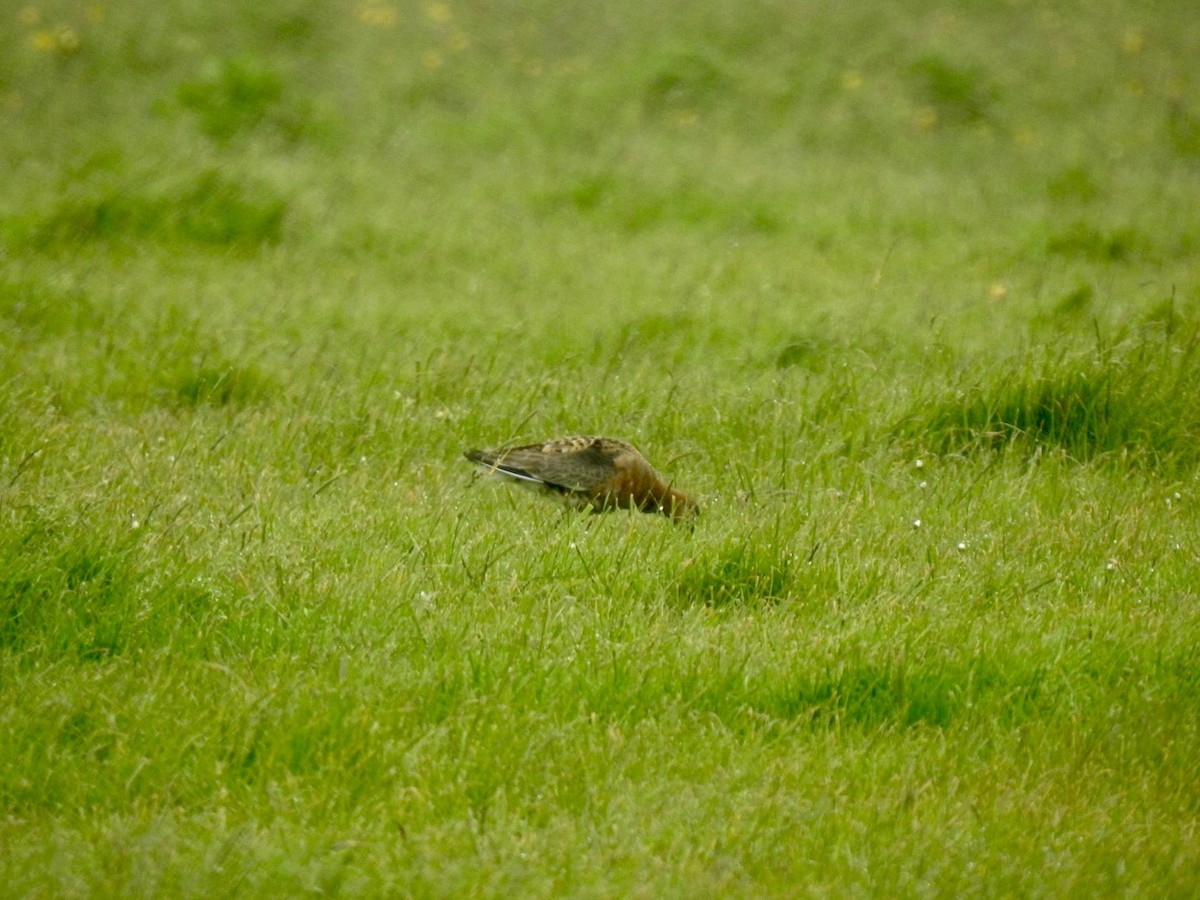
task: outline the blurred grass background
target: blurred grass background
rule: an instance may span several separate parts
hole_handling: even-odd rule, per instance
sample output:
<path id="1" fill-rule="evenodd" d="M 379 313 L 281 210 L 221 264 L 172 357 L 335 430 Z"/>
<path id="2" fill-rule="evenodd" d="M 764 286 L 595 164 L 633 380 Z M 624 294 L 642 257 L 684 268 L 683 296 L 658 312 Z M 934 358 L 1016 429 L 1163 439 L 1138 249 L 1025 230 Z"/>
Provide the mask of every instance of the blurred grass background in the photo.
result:
<path id="1" fill-rule="evenodd" d="M 390 893 L 403 895 L 1176 894 L 1200 883 L 1196 602 L 1200 185 L 1200 25 L 1181 3 L 813 3 L 267 2 L 256 4 L 49 2 L 3 6 L 0 15 L 0 717 L 0 874 L 13 895 Z M 570 518 L 532 498 L 471 480 L 462 449 L 592 430 L 633 440 L 706 510 L 693 534 L 648 517 Z"/>

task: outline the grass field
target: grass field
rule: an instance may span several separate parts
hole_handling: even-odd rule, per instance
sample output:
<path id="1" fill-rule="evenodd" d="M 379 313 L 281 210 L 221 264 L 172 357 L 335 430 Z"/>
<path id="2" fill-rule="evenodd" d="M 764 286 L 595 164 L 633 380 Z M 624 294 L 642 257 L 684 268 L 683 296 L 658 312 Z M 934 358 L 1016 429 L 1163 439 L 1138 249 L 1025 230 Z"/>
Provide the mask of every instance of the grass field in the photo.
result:
<path id="1" fill-rule="evenodd" d="M 52 0 L 0 6 L 0 894 L 7 896 L 882 896 L 1187 897 L 1200 890 L 1200 23 L 1186 3 L 1123 0 L 889 5 L 719 1 L 652 3 L 313 0 L 163 4 Z M 463 450 L 582 432 L 629 439 L 705 508 L 693 530 L 644 514 L 580 516 L 472 473 Z"/>

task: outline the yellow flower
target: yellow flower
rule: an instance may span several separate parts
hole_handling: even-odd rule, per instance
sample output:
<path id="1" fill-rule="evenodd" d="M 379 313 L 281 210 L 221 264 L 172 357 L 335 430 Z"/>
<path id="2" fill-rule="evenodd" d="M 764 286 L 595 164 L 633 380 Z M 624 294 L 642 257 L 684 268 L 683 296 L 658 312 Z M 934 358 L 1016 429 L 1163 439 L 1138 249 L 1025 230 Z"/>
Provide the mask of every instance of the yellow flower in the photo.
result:
<path id="1" fill-rule="evenodd" d="M 427 50 L 422 57 L 422 63 L 424 67 L 430 70 L 435 70 L 439 68 L 443 65 L 443 59 L 440 53 L 434 50 Z"/>
<path id="2" fill-rule="evenodd" d="M 37 51 L 46 53 L 52 52 L 56 49 L 57 43 L 54 33 L 46 29 L 42 29 L 35 32 L 31 37 L 32 44 Z"/>
<path id="3" fill-rule="evenodd" d="M 456 32 L 449 38 L 448 45 L 451 50 L 457 52 L 461 52 L 469 47 L 470 41 L 467 35 L 461 32 Z"/>
<path id="4" fill-rule="evenodd" d="M 916 124 L 923 130 L 930 130 L 937 126 L 939 120 L 937 113 L 932 107 L 925 107 L 917 111 L 916 120 Z"/>
<path id="5" fill-rule="evenodd" d="M 375 2 L 369 2 L 358 5 L 355 9 L 355 16 L 365 23 L 382 27 L 391 27 L 397 22 L 397 11 L 391 6 Z"/>
<path id="6" fill-rule="evenodd" d="M 863 81 L 861 74 L 856 70 L 847 70 L 842 76 L 841 84 L 844 89 L 850 91 L 856 90 L 862 85 Z"/>
<path id="7" fill-rule="evenodd" d="M 435 22 L 444 24 L 450 21 L 452 17 L 452 11 L 448 4 L 441 2 L 430 2 L 425 5 L 425 12 L 428 18 Z"/>
<path id="8" fill-rule="evenodd" d="M 27 27 L 32 27 L 36 25 L 40 22 L 40 12 L 35 6 L 27 6 L 22 8 L 18 15 L 18 19 L 21 24 Z"/>
<path id="9" fill-rule="evenodd" d="M 1141 30 L 1136 28 L 1130 28 L 1125 31 L 1122 40 L 1122 45 L 1125 52 L 1131 55 L 1137 55 L 1143 50 L 1145 42 L 1145 37 Z"/>
<path id="10" fill-rule="evenodd" d="M 998 301 L 1003 299 L 1008 293 L 1008 287 L 1002 282 L 995 282 L 990 286 L 988 291 L 989 297 L 992 301 Z"/>

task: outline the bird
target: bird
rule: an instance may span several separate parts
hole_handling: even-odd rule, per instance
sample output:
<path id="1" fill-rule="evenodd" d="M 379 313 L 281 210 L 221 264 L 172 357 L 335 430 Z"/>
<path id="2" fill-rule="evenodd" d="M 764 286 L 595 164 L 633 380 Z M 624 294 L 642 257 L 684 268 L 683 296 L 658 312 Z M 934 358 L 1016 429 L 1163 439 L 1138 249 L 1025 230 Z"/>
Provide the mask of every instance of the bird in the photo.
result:
<path id="1" fill-rule="evenodd" d="M 699 513 L 699 505 L 691 497 L 674 489 L 633 445 L 622 440 L 591 436 L 554 438 L 539 443 L 488 450 L 468 450 L 463 455 L 487 472 L 560 496 L 570 507 L 597 513 L 615 509 L 624 509 L 663 514 L 676 522 L 694 519 Z"/>

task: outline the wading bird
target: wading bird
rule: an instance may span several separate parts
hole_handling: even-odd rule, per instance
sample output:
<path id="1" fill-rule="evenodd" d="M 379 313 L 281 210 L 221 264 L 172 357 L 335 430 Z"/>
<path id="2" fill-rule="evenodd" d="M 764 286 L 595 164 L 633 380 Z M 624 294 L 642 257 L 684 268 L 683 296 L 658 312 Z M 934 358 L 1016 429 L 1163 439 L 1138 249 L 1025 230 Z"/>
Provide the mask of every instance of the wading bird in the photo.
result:
<path id="1" fill-rule="evenodd" d="M 470 450 L 463 455 L 489 473 L 499 475 L 561 497 L 569 506 L 600 512 L 619 508 L 666 515 L 675 521 L 690 520 L 700 512 L 694 500 L 671 487 L 636 448 L 627 442 L 601 437 L 571 437 L 549 440 L 541 443 L 490 450 Z"/>

